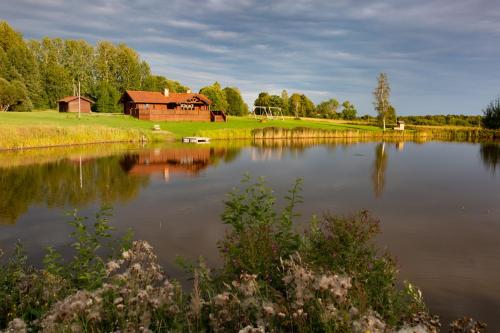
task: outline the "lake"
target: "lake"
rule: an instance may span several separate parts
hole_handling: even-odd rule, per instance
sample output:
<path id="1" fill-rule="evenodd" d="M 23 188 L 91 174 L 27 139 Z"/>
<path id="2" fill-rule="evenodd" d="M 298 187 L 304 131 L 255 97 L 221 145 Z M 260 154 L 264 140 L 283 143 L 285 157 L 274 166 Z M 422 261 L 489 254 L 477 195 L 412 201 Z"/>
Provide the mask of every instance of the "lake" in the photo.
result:
<path id="1" fill-rule="evenodd" d="M 9 256 L 17 239 L 24 243 L 33 264 L 40 264 L 46 246 L 53 246 L 63 251 L 68 248 L 70 231 L 65 214 L 78 207 L 82 215 L 93 216 L 103 202 L 113 205 L 113 224 L 121 234 L 131 227 L 136 238 L 150 241 L 170 275 L 178 276 L 180 272 L 173 261 L 179 255 L 193 260 L 203 255 L 211 266 L 219 264 L 216 242 L 223 236 L 224 228 L 219 219 L 226 194 L 248 173 L 254 177 L 265 176 L 278 195 L 283 196 L 298 176 L 304 180 L 303 195 L 305 201 L 300 208 L 299 227 L 305 226 L 313 214 L 320 215 L 327 211 L 344 214 L 366 209 L 381 220 L 382 233 L 377 240 L 381 249 L 387 249 L 396 257 L 401 273 L 401 279 L 410 281 L 422 289 L 424 297 L 432 312 L 440 315 L 444 322 L 465 315 L 487 322 L 492 327 L 500 327 L 500 191 L 500 145 L 491 143 L 427 142 L 373 142 L 308 140 L 292 143 L 279 141 L 222 143 L 211 145 L 171 144 L 151 147 L 124 144 L 81 146 L 20 151 L 0 152 L 0 246 Z"/>

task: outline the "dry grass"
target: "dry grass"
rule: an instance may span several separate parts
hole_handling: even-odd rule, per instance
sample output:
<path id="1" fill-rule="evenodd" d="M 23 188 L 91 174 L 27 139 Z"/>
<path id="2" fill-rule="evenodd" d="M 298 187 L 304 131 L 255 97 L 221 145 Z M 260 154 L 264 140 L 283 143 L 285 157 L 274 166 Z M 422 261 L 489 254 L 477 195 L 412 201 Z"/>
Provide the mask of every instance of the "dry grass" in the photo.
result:
<path id="1" fill-rule="evenodd" d="M 161 134 L 156 134 L 151 131 L 146 131 L 135 129 L 123 129 L 100 126 L 88 126 L 84 125 L 68 127 L 50 126 L 26 126 L 28 127 L 2 125 L 0 128 L 0 150 L 5 149 L 17 149 L 39 147 L 43 147 L 97 143 L 112 142 L 130 142 L 153 141 L 161 136 Z"/>

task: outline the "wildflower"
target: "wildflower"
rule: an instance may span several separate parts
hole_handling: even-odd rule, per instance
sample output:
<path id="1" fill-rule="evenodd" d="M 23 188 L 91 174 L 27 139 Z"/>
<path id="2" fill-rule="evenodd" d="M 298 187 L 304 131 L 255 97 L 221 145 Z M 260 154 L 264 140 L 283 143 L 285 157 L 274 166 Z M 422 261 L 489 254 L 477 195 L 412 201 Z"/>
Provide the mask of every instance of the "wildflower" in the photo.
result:
<path id="1" fill-rule="evenodd" d="M 419 325 L 412 327 L 408 327 L 406 326 L 398 330 L 396 333 L 428 333 L 432 332 L 428 330 L 425 326 L 421 325 Z"/>
<path id="2" fill-rule="evenodd" d="M 230 297 L 230 296 L 228 292 L 224 292 L 224 293 L 216 295 L 214 298 L 214 300 L 215 304 L 219 306 L 223 306 L 229 301 Z"/>
<path id="3" fill-rule="evenodd" d="M 112 273 L 121 267 L 120 266 L 116 261 L 111 261 L 106 264 L 106 270 L 108 275 Z"/>
<path id="4" fill-rule="evenodd" d="M 263 327 L 259 326 L 255 328 L 253 326 L 249 325 L 243 328 L 244 329 L 239 330 L 239 333 L 265 333 L 265 329 Z"/>
<path id="5" fill-rule="evenodd" d="M 14 319 L 8 323 L 7 330 L 4 332 L 10 332 L 23 333 L 27 332 L 27 326 L 25 322 L 21 319 L 20 318 L 16 318 Z"/>
<path id="6" fill-rule="evenodd" d="M 131 251 L 129 250 L 125 251 L 122 254 L 123 259 L 128 260 L 131 258 Z"/>
<path id="7" fill-rule="evenodd" d="M 263 304 L 263 309 L 266 314 L 271 316 L 276 314 L 276 312 L 272 303 L 267 303 Z"/>
<path id="8" fill-rule="evenodd" d="M 133 264 L 131 268 L 131 272 L 138 273 L 140 272 L 142 268 L 140 263 L 137 263 Z"/>
<path id="9" fill-rule="evenodd" d="M 358 320 L 354 321 L 352 325 L 353 331 L 355 333 L 364 333 L 368 332 L 373 333 L 381 333 L 385 332 L 386 325 L 380 318 L 380 317 L 377 313 L 373 311 L 369 311 L 368 313 L 363 316 Z"/>

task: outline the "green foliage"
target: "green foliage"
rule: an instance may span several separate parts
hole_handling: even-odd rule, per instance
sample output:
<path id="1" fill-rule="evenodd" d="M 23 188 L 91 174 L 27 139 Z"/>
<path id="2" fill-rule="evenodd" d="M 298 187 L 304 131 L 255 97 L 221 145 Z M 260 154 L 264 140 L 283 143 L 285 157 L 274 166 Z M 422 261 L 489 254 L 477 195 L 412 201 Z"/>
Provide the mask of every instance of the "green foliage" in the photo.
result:
<path id="1" fill-rule="evenodd" d="M 70 236 L 76 241 L 72 244 L 75 254 L 73 258 L 69 263 L 64 263 L 61 259 L 61 255 L 51 248 L 49 248 L 44 263 L 46 270 L 50 273 L 62 277 L 70 283 L 74 288 L 79 289 L 92 290 L 97 288 L 102 285 L 103 280 L 106 276 L 105 261 L 110 254 L 116 254 L 116 245 L 111 240 L 112 236 L 111 231 L 113 230 L 109 225 L 109 218 L 111 215 L 111 208 L 104 205 L 96 215 L 92 227 L 88 225 L 86 217 L 82 217 L 78 215 L 76 209 L 72 215 L 73 220 L 69 223 L 74 229 Z M 127 248 L 128 236 L 123 242 L 118 244 L 118 248 Z M 101 253 L 104 249 L 104 255 Z"/>
<path id="2" fill-rule="evenodd" d="M 101 81 L 98 86 L 97 85 L 93 94 L 96 100 L 95 104 L 93 106 L 94 111 L 105 113 L 118 113 L 123 112 L 123 110 L 118 103 L 121 96 L 118 90 L 110 84 L 104 81 Z"/>
<path id="3" fill-rule="evenodd" d="M 243 116 L 248 114 L 248 107 L 244 101 L 238 88 L 231 87 L 227 87 L 223 89 L 228 105 L 227 111 L 228 115 Z"/>
<path id="4" fill-rule="evenodd" d="M 386 122 L 388 118 L 389 114 L 389 109 L 390 103 L 389 98 L 391 90 L 389 85 L 388 78 L 386 73 L 380 73 L 377 79 L 377 85 L 373 92 L 374 98 L 375 98 L 374 102 L 374 106 L 379 118 L 383 125 L 383 129 L 386 130 Z"/>
<path id="5" fill-rule="evenodd" d="M 357 111 L 354 105 L 352 104 L 348 101 L 344 101 L 342 104 L 343 109 L 342 110 L 341 114 L 341 118 L 347 120 L 351 120 L 356 118 Z"/>
<path id="6" fill-rule="evenodd" d="M 29 109 L 33 105 L 38 108 L 55 108 L 57 100 L 68 95 L 76 94 L 76 86 L 79 81 L 81 85 L 81 94 L 92 98 L 99 104 L 97 108 L 100 112 L 117 112 L 118 108 L 110 103 L 119 101 L 116 97 L 128 89 L 161 91 L 165 88 L 169 88 L 173 92 L 183 92 L 187 89 L 179 83 L 160 76 L 152 75 L 149 65 L 141 59 L 136 51 L 124 44 L 116 44 L 106 41 L 99 42 L 95 47 L 82 40 L 65 40 L 58 38 L 44 38 L 40 40 L 24 41 L 22 35 L 13 30 L 6 22 L 0 20 L 0 77 L 10 82 L 19 81 L 23 83 L 27 92 L 27 101 L 15 107 L 16 111 Z"/>
<path id="7" fill-rule="evenodd" d="M 415 125 L 445 126 L 465 126 L 476 127 L 481 124 L 481 116 L 459 115 L 449 115 L 434 115 L 412 116 L 399 116 L 398 119 L 405 121 L 406 124 Z"/>
<path id="8" fill-rule="evenodd" d="M 294 93 L 290 96 L 288 106 L 289 104 L 290 113 L 296 117 L 312 117 L 315 113 L 316 109 L 314 104 L 308 97 L 303 94 Z"/>
<path id="9" fill-rule="evenodd" d="M 334 119 L 338 117 L 338 108 L 341 104 L 335 98 L 322 102 L 316 106 L 316 111 L 319 117 L 325 118 Z"/>
<path id="10" fill-rule="evenodd" d="M 180 93 L 186 92 L 189 88 L 179 83 L 178 81 L 170 80 L 162 76 L 154 75 L 149 75 L 144 81 L 144 86 L 141 88 L 148 91 L 164 92 L 165 87 L 171 92 Z"/>
<path id="11" fill-rule="evenodd" d="M 386 119 L 387 123 L 392 124 L 396 124 L 397 119 L 396 110 L 393 105 L 389 105 L 387 112 Z"/>
<path id="12" fill-rule="evenodd" d="M 357 214 L 349 216 L 337 216 L 329 214 L 325 215 L 321 222 L 312 224 L 311 231 L 306 239 L 306 249 L 303 256 L 315 266 L 352 276 L 353 294 L 358 309 L 365 310 L 367 306 L 376 311 L 391 325 L 401 324 L 402 320 L 407 319 L 414 313 L 425 310 L 423 302 L 414 302 L 413 298 L 406 292 L 395 288 L 397 272 L 393 259 L 388 255 L 379 255 L 372 239 L 380 232 L 379 222 L 369 215 L 365 210 Z"/>
<path id="13" fill-rule="evenodd" d="M 499 129 L 500 127 L 500 96 L 493 101 L 483 110 L 483 114 L 482 123 L 485 128 L 492 129 Z"/>
<path id="14" fill-rule="evenodd" d="M 233 278 L 245 272 L 255 274 L 266 280 L 272 285 L 281 285 L 281 281 L 277 278 L 278 274 L 277 270 L 281 258 L 286 258 L 299 249 L 299 236 L 292 231 L 293 219 L 297 216 L 294 210 L 296 206 L 302 199 L 299 193 L 302 181 L 298 179 L 286 198 L 287 204 L 282 213 L 275 213 L 275 207 L 276 199 L 271 189 L 267 187 L 263 178 L 259 178 L 256 182 L 252 183 L 249 176 L 245 176 L 243 184 L 247 186 L 243 192 L 235 190 L 229 194 L 229 198 L 225 203 L 225 209 L 222 215 L 223 223 L 230 225 L 233 229 L 219 245 L 226 263 L 225 268 L 226 277 Z"/>
<path id="15" fill-rule="evenodd" d="M 0 77 L 0 111 L 30 111 L 32 106 L 28 96 L 28 93 L 26 88 L 22 82 L 17 80 L 10 82 Z"/>
<path id="16" fill-rule="evenodd" d="M 226 111 L 228 108 L 228 103 L 224 92 L 221 88 L 220 83 L 216 82 L 210 86 L 207 86 L 200 89 L 199 93 L 200 93 L 208 97 L 212 102 L 211 107 L 210 105 L 211 110 L 222 111 Z"/>
<path id="17" fill-rule="evenodd" d="M 254 101 L 254 105 L 257 106 L 261 106 L 266 107 L 270 106 L 270 97 L 269 93 L 265 92 L 261 92 L 260 94 L 259 92 L 258 98 Z"/>

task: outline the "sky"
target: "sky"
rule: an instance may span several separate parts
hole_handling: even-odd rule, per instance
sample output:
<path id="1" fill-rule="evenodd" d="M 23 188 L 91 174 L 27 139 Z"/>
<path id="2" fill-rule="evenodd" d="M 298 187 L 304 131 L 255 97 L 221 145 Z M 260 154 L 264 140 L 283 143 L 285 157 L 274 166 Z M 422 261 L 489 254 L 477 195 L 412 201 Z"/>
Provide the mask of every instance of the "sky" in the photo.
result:
<path id="1" fill-rule="evenodd" d="M 251 105 L 261 90 L 279 95 L 284 88 L 290 95 L 295 92 L 304 93 L 316 103 L 332 98 L 351 101 L 358 109 L 358 115 L 374 114 L 372 93 L 378 73 L 387 72 L 392 90 L 391 101 L 399 114 L 479 114 L 489 102 L 500 94 L 500 0 L 297 0 L 293 1 L 233 0 L 88 0 L 0 0 L 0 20 L 6 20 L 27 38 L 56 37 L 85 40 L 92 43 L 104 40 L 123 42 L 136 49 L 151 66 L 153 73 L 177 80 L 195 90 L 217 81 L 223 86 L 235 86 L 240 89 L 246 102 Z"/>

